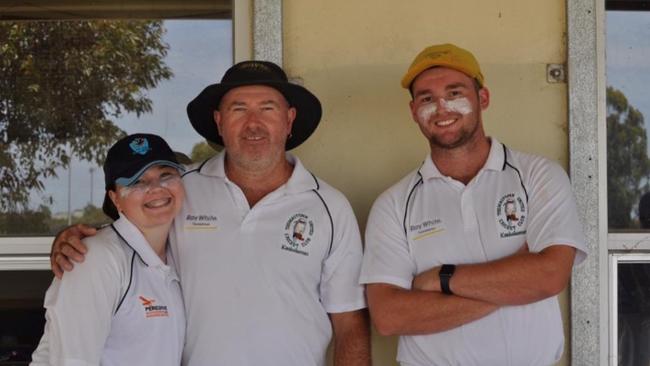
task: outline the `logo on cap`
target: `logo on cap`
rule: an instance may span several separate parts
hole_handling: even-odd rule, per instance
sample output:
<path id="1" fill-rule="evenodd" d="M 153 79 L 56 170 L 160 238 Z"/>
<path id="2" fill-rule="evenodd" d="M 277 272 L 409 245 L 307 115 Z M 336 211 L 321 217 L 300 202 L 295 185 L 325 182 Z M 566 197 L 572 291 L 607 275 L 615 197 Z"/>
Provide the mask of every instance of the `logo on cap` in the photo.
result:
<path id="1" fill-rule="evenodd" d="M 135 154 L 144 155 L 146 155 L 149 150 L 150 150 L 148 140 L 145 138 L 135 138 L 129 145 L 129 146 Z"/>

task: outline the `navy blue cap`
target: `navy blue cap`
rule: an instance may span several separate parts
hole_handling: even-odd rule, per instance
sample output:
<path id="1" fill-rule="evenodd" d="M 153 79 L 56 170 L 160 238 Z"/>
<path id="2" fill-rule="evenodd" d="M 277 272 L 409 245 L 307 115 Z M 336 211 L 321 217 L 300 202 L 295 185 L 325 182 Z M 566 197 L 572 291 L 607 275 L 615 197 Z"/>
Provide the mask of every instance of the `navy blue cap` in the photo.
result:
<path id="1" fill-rule="evenodd" d="M 119 215 L 108 194 L 108 190 L 115 189 L 115 185 L 128 186 L 134 184 L 144 173 L 149 168 L 155 165 L 163 165 L 173 167 L 182 172 L 186 170 L 179 163 L 175 154 L 163 138 L 157 135 L 140 133 L 127 136 L 116 142 L 108 151 L 103 167 L 105 179 L 105 186 L 106 192 L 103 205 L 103 211 L 110 217 L 116 220 Z"/>
<path id="2" fill-rule="evenodd" d="M 105 187 L 107 190 L 114 185 L 129 186 L 136 182 L 145 171 L 150 167 L 156 165 L 164 165 L 173 167 L 182 172 L 185 169 L 179 164 L 173 151 L 165 141 L 159 136 L 151 134 L 134 134 L 126 137 L 115 143 L 109 150 L 106 157 L 103 168 L 105 177 Z"/>

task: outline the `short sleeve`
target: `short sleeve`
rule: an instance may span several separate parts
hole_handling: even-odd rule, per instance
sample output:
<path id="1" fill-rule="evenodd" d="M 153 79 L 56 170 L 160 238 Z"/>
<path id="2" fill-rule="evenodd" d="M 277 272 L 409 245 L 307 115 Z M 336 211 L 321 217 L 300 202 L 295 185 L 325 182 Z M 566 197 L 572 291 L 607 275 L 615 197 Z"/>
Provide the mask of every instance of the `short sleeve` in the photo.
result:
<path id="1" fill-rule="evenodd" d="M 46 322 L 44 334 L 33 356 L 33 365 L 99 365 L 104 345 L 110 331 L 112 317 L 119 301 L 122 275 L 115 255 L 110 249 L 100 243 L 91 243 L 84 262 L 76 265 L 73 271 L 65 273 L 62 280 L 55 279 L 46 293 L 44 305 L 46 312 Z"/>
<path id="2" fill-rule="evenodd" d="M 392 191 L 387 191 L 378 198 L 371 209 L 367 224 L 365 235 L 366 244 L 365 249 L 360 280 L 362 284 L 375 283 L 387 283 L 407 289 L 411 289 L 411 283 L 416 270 L 415 263 L 410 254 L 408 243 L 403 226 L 403 217 L 405 210 L 390 193 Z"/>
<path id="3" fill-rule="evenodd" d="M 539 158 L 530 165 L 530 180 L 529 185 L 531 189 L 529 200 L 529 215 L 530 219 L 527 230 L 527 240 L 531 251 L 539 252 L 548 247 L 556 244 L 572 246 L 577 249 L 574 265 L 578 264 L 586 258 L 587 252 L 582 226 L 579 220 L 576 203 L 567 174 L 559 165 L 545 159 Z"/>
<path id="4" fill-rule="evenodd" d="M 341 198 L 338 203 L 331 199 L 326 201 L 330 208 L 333 225 L 333 239 L 331 251 L 324 262 L 321 278 L 320 289 L 321 301 L 327 313 L 337 313 L 357 310 L 366 307 L 364 287 L 358 282 L 362 257 L 362 247 L 361 238 L 356 218 L 347 200 Z"/>

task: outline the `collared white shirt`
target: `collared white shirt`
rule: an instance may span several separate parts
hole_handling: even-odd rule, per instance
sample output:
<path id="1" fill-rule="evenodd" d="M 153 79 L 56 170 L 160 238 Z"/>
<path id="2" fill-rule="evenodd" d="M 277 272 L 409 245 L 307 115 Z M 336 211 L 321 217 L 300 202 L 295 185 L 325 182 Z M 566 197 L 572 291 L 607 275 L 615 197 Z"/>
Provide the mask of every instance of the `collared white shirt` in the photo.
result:
<path id="1" fill-rule="evenodd" d="M 148 243 L 140 231 L 123 216 L 110 226 L 99 231 L 97 235 L 83 239 L 88 248 L 84 262 L 76 265 L 74 271 L 66 272 L 62 280 L 55 279 L 45 295 L 46 321 L 45 332 L 33 356 L 32 365 L 63 365 L 76 366 L 99 365 L 163 365 L 180 366 L 185 329 L 185 316 L 178 277 L 169 250 L 167 260 L 169 265 L 164 264 Z"/>
<path id="2" fill-rule="evenodd" d="M 538 252 L 551 245 L 560 244 L 578 248 L 575 263 L 581 262 L 586 257 L 586 248 L 571 187 L 565 172 L 556 164 L 544 158 L 507 149 L 493 138 L 489 156 L 483 168 L 467 185 L 441 174 L 429 156 L 418 170 L 403 179 L 380 196 L 372 207 L 366 230 L 366 248 L 360 283 L 386 283 L 409 289 L 414 276 L 433 267 L 445 264 L 483 263 L 511 255 L 527 243 L 531 252 Z M 406 365 L 551 365 L 561 357 L 563 345 L 562 321 L 556 296 L 528 305 L 503 307 L 488 316 L 448 331 L 425 335 L 400 337 L 398 360 Z"/>
<path id="3" fill-rule="evenodd" d="M 224 170 L 224 152 L 185 174 L 183 179 L 186 191 L 186 199 L 182 212 L 176 219 L 171 241 L 182 283 L 188 319 L 187 340 L 183 361 L 184 365 L 324 365 L 326 349 L 330 341 L 332 332 L 328 313 L 352 311 L 365 307 L 363 286 L 357 284 L 363 250 L 357 223 L 351 207 L 343 195 L 307 171 L 296 157 L 286 155 L 295 168 L 288 182 L 270 193 L 251 208 L 240 188 L 228 179 Z"/>

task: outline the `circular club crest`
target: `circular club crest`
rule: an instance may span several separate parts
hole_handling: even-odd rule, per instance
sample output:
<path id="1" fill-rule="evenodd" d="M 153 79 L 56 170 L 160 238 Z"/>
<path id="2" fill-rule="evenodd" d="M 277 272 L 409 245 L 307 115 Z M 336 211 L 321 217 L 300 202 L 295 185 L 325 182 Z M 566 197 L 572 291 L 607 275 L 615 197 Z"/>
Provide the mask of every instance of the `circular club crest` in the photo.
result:
<path id="1" fill-rule="evenodd" d="M 497 203 L 496 212 L 497 219 L 501 227 L 509 231 L 513 231 L 520 230 L 525 227 L 526 215 L 527 215 L 526 208 L 524 201 L 521 197 L 513 193 L 509 193 L 502 197 Z"/>
<path id="2" fill-rule="evenodd" d="M 299 213 L 290 217 L 285 226 L 285 232 L 284 234 L 286 242 L 290 245 L 294 247 L 300 246 L 304 247 L 308 245 L 314 232 L 314 225 L 307 215 Z"/>

